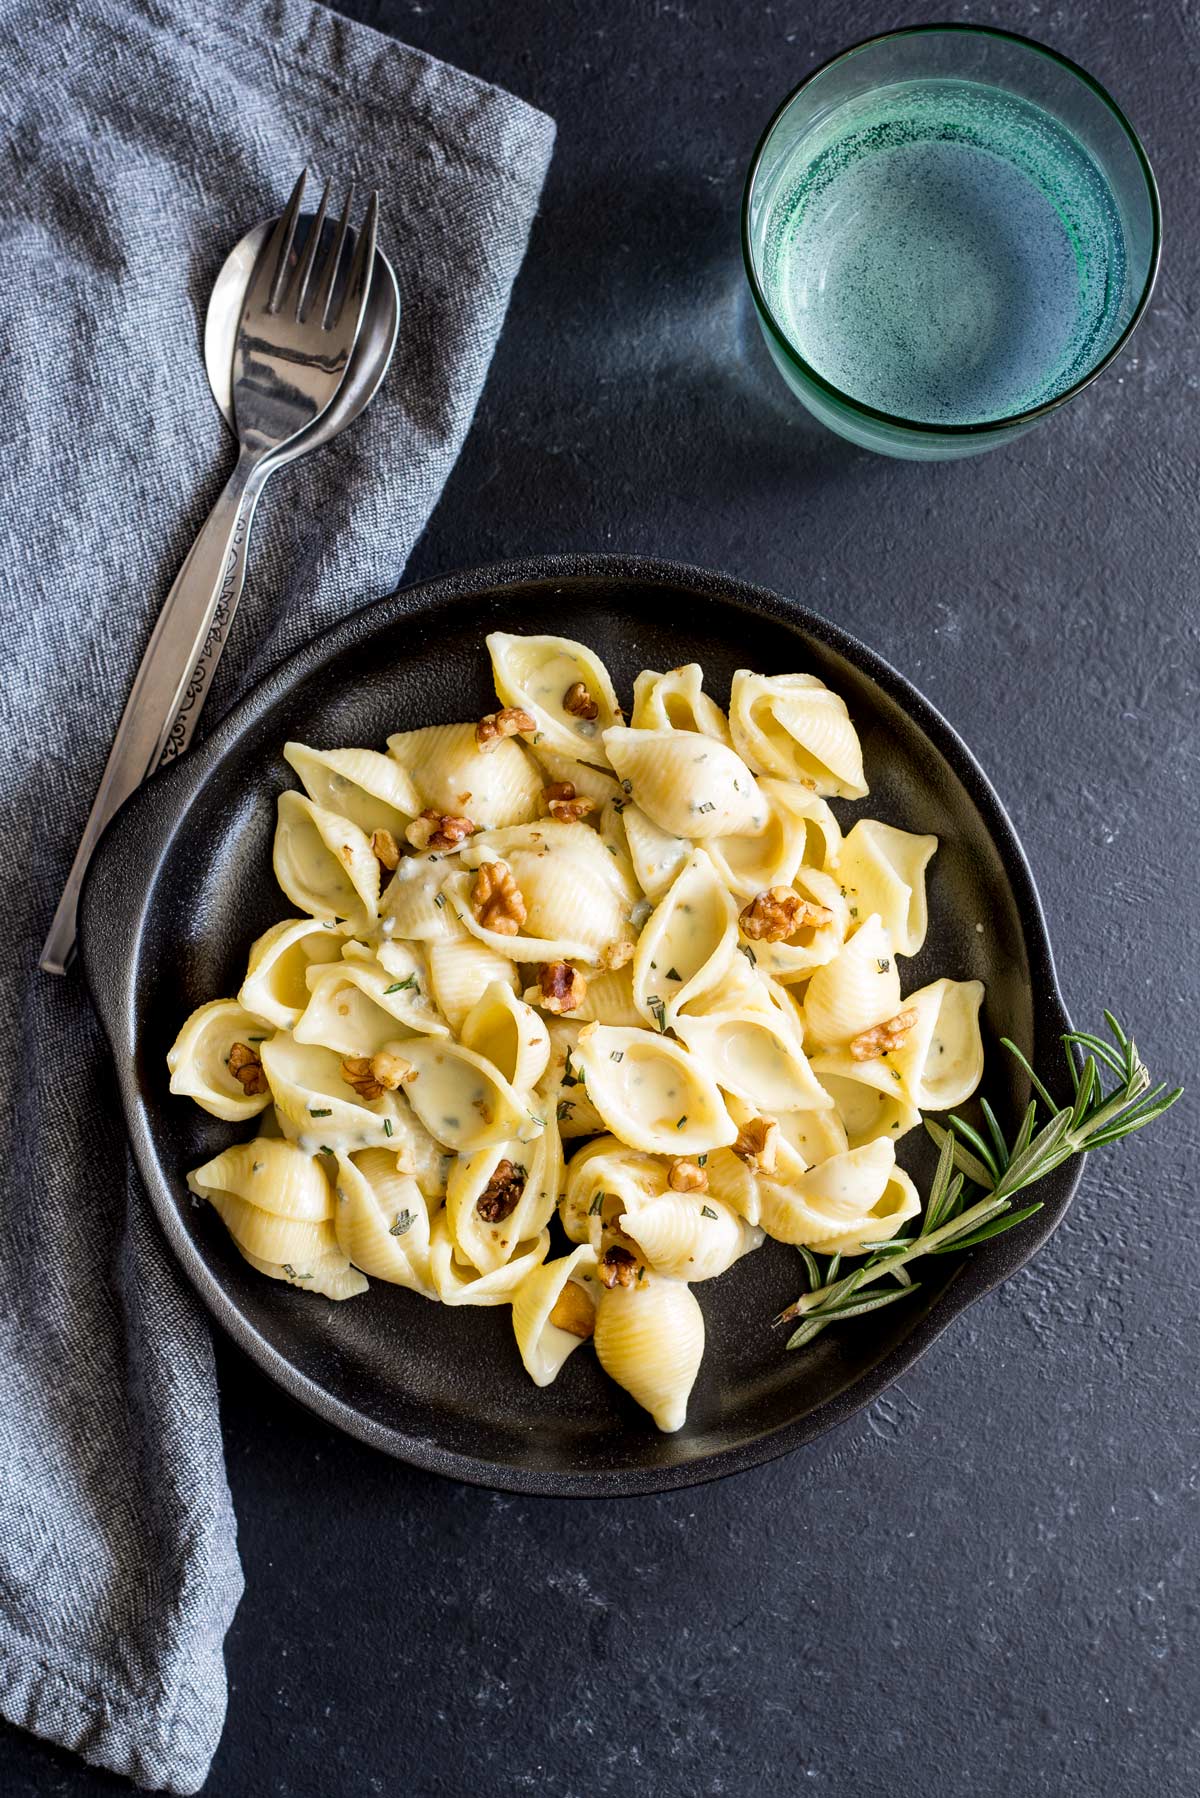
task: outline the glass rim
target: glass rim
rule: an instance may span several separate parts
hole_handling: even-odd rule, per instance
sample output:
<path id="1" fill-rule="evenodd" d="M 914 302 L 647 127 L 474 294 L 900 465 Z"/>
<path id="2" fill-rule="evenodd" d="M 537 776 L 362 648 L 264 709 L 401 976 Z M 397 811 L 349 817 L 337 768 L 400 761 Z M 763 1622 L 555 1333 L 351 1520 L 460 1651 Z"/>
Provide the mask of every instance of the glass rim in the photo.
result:
<path id="1" fill-rule="evenodd" d="M 784 97 L 768 120 L 752 155 L 744 187 L 741 214 L 742 253 L 747 277 L 757 310 L 786 357 L 817 388 L 859 417 L 912 433 L 936 437 L 970 438 L 1007 430 L 1040 419 L 1076 396 L 1101 374 L 1121 352 L 1144 315 L 1156 283 L 1162 251 L 1162 218 L 1159 191 L 1149 159 L 1130 121 L 1101 83 L 1075 62 L 1037 40 L 996 27 L 956 22 L 931 23 L 882 31 L 845 48 L 815 67 Z M 804 91 L 832 67 L 863 50 L 891 40 L 934 34 L 970 35 L 1000 39 L 1048 58 L 1087 86 L 1111 112 L 1133 148 L 1146 185 L 1152 224 L 1151 253 L 1143 288 L 1127 324 L 1112 345 L 1088 372 L 1059 394 L 1031 408 L 977 423 L 938 423 L 909 419 L 873 407 L 832 384 L 801 356 L 776 319 L 759 281 L 750 239 L 750 202 L 762 157 L 780 121 Z"/>

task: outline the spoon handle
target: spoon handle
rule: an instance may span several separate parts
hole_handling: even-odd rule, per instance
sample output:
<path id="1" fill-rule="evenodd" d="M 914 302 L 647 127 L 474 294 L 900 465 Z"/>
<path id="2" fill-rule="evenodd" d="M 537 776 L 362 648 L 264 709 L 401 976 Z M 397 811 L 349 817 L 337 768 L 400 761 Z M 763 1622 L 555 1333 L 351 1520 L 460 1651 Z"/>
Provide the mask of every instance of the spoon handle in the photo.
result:
<path id="1" fill-rule="evenodd" d="M 232 474 L 200 532 L 163 605 L 130 691 L 100 783 L 38 964 L 46 972 L 64 975 L 74 950 L 78 901 L 86 870 L 102 833 L 119 806 L 158 765 L 186 702 L 193 722 L 207 685 L 207 674 L 200 678 L 194 700 L 188 696 L 202 671 L 206 648 L 215 629 L 221 642 L 239 595 L 245 566 L 244 548 L 258 495 L 270 467 L 262 456 L 243 450 Z"/>

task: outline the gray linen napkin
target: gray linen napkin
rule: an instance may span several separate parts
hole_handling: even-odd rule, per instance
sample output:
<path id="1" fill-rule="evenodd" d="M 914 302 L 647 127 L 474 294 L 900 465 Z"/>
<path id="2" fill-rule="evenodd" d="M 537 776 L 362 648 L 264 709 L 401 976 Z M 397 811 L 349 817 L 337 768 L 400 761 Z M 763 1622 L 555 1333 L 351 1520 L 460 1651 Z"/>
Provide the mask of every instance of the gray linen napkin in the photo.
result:
<path id="1" fill-rule="evenodd" d="M 0 445 L 6 491 L 0 570 L 6 665 L 0 693 L 0 828 L 6 856 L 6 962 L 0 970 L 0 1707 L 6 1716 L 150 1787 L 191 1793 L 202 1784 L 222 1727 L 226 1699 L 222 1641 L 243 1588 L 225 1476 L 209 1330 L 162 1245 L 128 1161 L 102 1041 L 77 974 L 64 983 L 36 973 L 35 961 L 154 613 L 231 462 L 231 447 L 207 392 L 199 348 L 203 304 L 225 251 L 249 224 L 278 210 L 302 165 L 381 189 L 384 245 L 399 272 L 404 308 L 397 361 L 371 410 L 339 441 L 275 480 L 260 511 L 247 591 L 208 711 L 211 724 L 247 676 L 344 610 L 396 584 L 469 426 L 527 238 L 553 142 L 552 122 L 512 97 L 302 0 L 257 0 L 227 11 L 199 0 L 10 0 L 0 11 L 2 178 L 0 182 Z"/>

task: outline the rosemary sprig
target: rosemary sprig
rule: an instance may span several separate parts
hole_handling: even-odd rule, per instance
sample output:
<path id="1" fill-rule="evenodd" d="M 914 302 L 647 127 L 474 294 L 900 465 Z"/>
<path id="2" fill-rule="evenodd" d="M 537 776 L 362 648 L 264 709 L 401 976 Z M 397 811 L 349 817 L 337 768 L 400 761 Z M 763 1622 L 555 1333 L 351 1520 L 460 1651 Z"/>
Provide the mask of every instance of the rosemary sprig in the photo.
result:
<path id="1" fill-rule="evenodd" d="M 810 1288 L 776 1318 L 775 1324 L 801 1319 L 786 1345 L 790 1350 L 803 1346 L 830 1325 L 891 1304 L 919 1289 L 906 1265 L 924 1255 L 954 1253 L 971 1248 L 1018 1225 L 1042 1209 L 1040 1200 L 1012 1210 L 1013 1198 L 1072 1157 L 1118 1141 L 1162 1116 L 1179 1098 L 1183 1089 L 1154 1084 L 1133 1043 L 1111 1012 L 1103 1013 L 1112 1039 L 1074 1030 L 1061 1037 L 1075 1096 L 1071 1105 L 1058 1107 L 1020 1049 L 1006 1037 L 1001 1042 L 1027 1073 L 1034 1093 L 1013 1143 L 1008 1143 L 991 1106 L 981 1099 L 986 1131 L 982 1133 L 952 1113 L 948 1128 L 927 1119 L 924 1124 L 941 1151 L 918 1232 L 872 1245 L 870 1253 L 850 1274 L 840 1277 L 841 1254 L 831 1257 L 823 1269 L 811 1250 L 801 1249 Z M 863 1290 L 887 1278 L 896 1285 L 878 1293 Z M 983 1195 L 967 1204 L 967 1182 L 981 1189 Z M 1050 1117 L 1039 1127 L 1039 1101 Z M 1116 1082 L 1106 1091 L 1105 1076 Z"/>

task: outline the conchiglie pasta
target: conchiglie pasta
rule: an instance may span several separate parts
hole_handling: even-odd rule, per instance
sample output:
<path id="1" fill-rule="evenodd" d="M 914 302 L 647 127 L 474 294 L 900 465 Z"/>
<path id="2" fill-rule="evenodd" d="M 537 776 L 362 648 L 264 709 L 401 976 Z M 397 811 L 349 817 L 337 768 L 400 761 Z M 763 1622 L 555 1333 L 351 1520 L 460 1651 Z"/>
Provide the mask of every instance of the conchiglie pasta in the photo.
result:
<path id="1" fill-rule="evenodd" d="M 811 785 L 819 795 L 861 799 L 869 791 L 863 775 L 861 746 L 843 700 L 814 676 L 803 674 L 764 676 L 740 670 L 733 677 L 729 723 L 735 748 L 755 772 Z"/>
<path id="2" fill-rule="evenodd" d="M 637 676 L 634 686 L 634 702 L 629 724 L 636 729 L 677 729 L 703 734 L 733 747 L 724 711 L 703 690 L 703 673 L 699 664 L 692 663 L 672 669 L 664 675 L 647 669 Z"/>
<path id="3" fill-rule="evenodd" d="M 844 839 L 838 865 L 838 879 L 847 901 L 859 918 L 879 914 L 897 954 L 916 955 L 924 944 L 927 928 L 925 871 L 939 844 L 935 836 L 909 833 L 876 820 L 859 820 Z"/>
<path id="4" fill-rule="evenodd" d="M 259 937 L 251 948 L 247 973 L 237 998 L 245 1010 L 278 1028 L 291 1029 L 308 1003 L 310 994 L 307 980 L 308 968 L 339 960 L 346 938 L 345 926 L 307 917 L 283 920 Z"/>
<path id="5" fill-rule="evenodd" d="M 249 1092 L 230 1067 L 231 1054 L 238 1044 L 251 1056 L 271 1030 L 264 1021 L 248 1012 L 236 1000 L 216 1000 L 199 1007 L 187 1020 L 167 1056 L 171 1093 L 190 1097 L 212 1115 L 228 1121 L 245 1121 L 261 1113 L 271 1102 L 269 1091 Z"/>
<path id="6" fill-rule="evenodd" d="M 627 799 L 622 814 L 628 852 L 636 880 L 645 896 L 652 901 L 659 900 L 684 866 L 693 851 L 688 839 L 660 829 L 640 807 Z"/>
<path id="7" fill-rule="evenodd" d="M 856 1060 L 846 1049 L 816 1054 L 811 1064 L 814 1073 L 833 1101 L 846 1133 L 847 1146 L 855 1148 L 884 1135 L 896 1142 L 921 1121 L 889 1056 L 873 1060 Z"/>
<path id="8" fill-rule="evenodd" d="M 430 1221 L 427 1200 L 413 1177 L 399 1172 L 391 1147 L 338 1156 L 334 1226 L 338 1244 L 351 1263 L 367 1275 L 408 1288 L 428 1299 L 436 1298 L 430 1267 Z"/>
<path id="9" fill-rule="evenodd" d="M 284 1220 L 316 1224 L 329 1219 L 333 1213 L 333 1196 L 321 1163 L 281 1137 L 258 1137 L 227 1149 L 187 1176 L 190 1189 L 207 1200 L 219 1191 L 238 1198 L 251 1207 Z"/>
<path id="10" fill-rule="evenodd" d="M 517 969 L 508 957 L 464 932 L 463 937 L 431 943 L 428 949 L 428 966 L 432 992 L 438 1006 L 454 1032 L 460 1031 L 464 1021 L 489 987 L 501 983 L 515 992 L 518 985 Z"/>
<path id="11" fill-rule="evenodd" d="M 338 1299 L 366 1290 L 367 1283 L 360 1273 L 354 1273 L 338 1245 L 331 1221 L 332 1198 L 327 1181 L 312 1159 L 279 1139 L 259 1139 L 227 1151 L 187 1176 L 190 1189 L 214 1208 L 243 1257 L 267 1275 Z"/>
<path id="12" fill-rule="evenodd" d="M 382 940 L 403 939 L 424 942 L 440 942 L 463 936 L 463 928 L 442 890 L 449 873 L 459 866 L 457 856 L 427 855 L 404 856 L 383 890 L 379 908 L 379 934 Z"/>
<path id="13" fill-rule="evenodd" d="M 666 1165 L 654 1155 L 628 1147 L 614 1135 L 600 1135 L 573 1154 L 566 1168 L 561 1219 L 568 1238 L 574 1242 L 590 1242 L 598 1251 L 604 1230 L 614 1226 L 623 1212 L 669 1191 Z"/>
<path id="14" fill-rule="evenodd" d="M 323 1149 L 348 1151 L 385 1144 L 396 1129 L 402 1100 L 399 1092 L 385 1091 L 377 1100 L 364 1101 L 346 1078 L 341 1054 L 320 1045 L 300 1043 L 282 1031 L 262 1045 L 262 1059 L 283 1133 L 310 1155 Z"/>
<path id="15" fill-rule="evenodd" d="M 404 1055 L 413 1068 L 413 1077 L 406 1087 L 407 1099 L 425 1128 L 438 1142 L 457 1153 L 468 1153 L 517 1137 L 526 1140 L 542 1128 L 523 1097 L 517 1093 L 489 1061 L 448 1039 L 415 1038 L 404 1045 Z"/>
<path id="16" fill-rule="evenodd" d="M 508 1262 L 519 1243 L 539 1236 L 556 1209 L 563 1176 L 561 1145 L 553 1123 L 532 1143 L 504 1143 L 457 1157 L 448 1177 L 445 1209 L 457 1257 L 484 1274 Z"/>
<path id="17" fill-rule="evenodd" d="M 662 831 L 696 840 L 736 834 L 753 834 L 764 829 L 769 814 L 751 772 L 738 755 L 719 741 L 693 732 L 673 730 L 636 730 L 620 727 L 605 732 L 605 747 L 628 797 L 634 801 Z"/>
<path id="18" fill-rule="evenodd" d="M 491 1063 L 517 1092 L 528 1092 L 539 1082 L 546 1070 L 550 1055 L 550 1038 L 544 1021 L 532 1007 L 515 996 L 510 986 L 502 980 L 489 985 L 460 1025 L 459 1034 L 461 1043 Z"/>
<path id="19" fill-rule="evenodd" d="M 689 1397 L 703 1356 L 705 1336 L 703 1315 L 693 1293 L 684 1282 L 650 1273 L 631 1286 L 600 1287 L 593 1338 L 597 1357 L 604 1371 L 652 1416 L 657 1427 L 667 1434 L 678 1430 L 685 1423 Z"/>
<path id="20" fill-rule="evenodd" d="M 520 636 L 496 631 L 487 637 L 496 691 L 504 706 L 522 709 L 531 714 L 537 726 L 533 745 L 582 762 L 604 763 L 603 732 L 618 721 L 621 715 L 609 675 L 601 659 L 583 644 L 553 636 Z"/>
<path id="21" fill-rule="evenodd" d="M 703 849 L 697 849 L 643 927 L 633 958 L 631 984 L 632 999 L 645 1021 L 664 1030 L 684 1005 L 721 985 L 737 942 L 735 902 L 718 879 L 711 860 Z"/>
<path id="22" fill-rule="evenodd" d="M 645 1031 L 586 1025 L 574 1055 L 586 1078 L 588 1096 L 611 1132 L 636 1149 L 683 1156 L 733 1142 L 737 1132 L 714 1081 L 680 1045 Z"/>
<path id="23" fill-rule="evenodd" d="M 313 803 L 351 821 L 368 836 L 385 829 L 402 843 L 405 826 L 421 810 L 420 798 L 408 777 L 393 758 L 375 751 L 349 748 L 320 751 L 294 741 L 284 745 L 283 755 L 299 777 Z"/>
<path id="24" fill-rule="evenodd" d="M 887 933 L 878 916 L 869 918 L 835 957 L 814 971 L 806 989 L 803 1006 L 807 1037 L 812 1043 L 830 1047 L 846 1043 L 867 1030 L 894 1017 L 900 1010 L 900 986 L 894 953 Z"/>
<path id="25" fill-rule="evenodd" d="M 694 1282 L 710 1279 L 726 1271 L 738 1259 L 762 1242 L 762 1232 L 747 1224 L 738 1212 L 709 1193 L 679 1192 L 670 1189 L 645 1199 L 619 1216 L 618 1228 L 635 1243 L 655 1272 Z"/>
<path id="26" fill-rule="evenodd" d="M 353 823 L 290 789 L 279 795 L 273 862 L 276 879 L 290 902 L 318 919 L 345 919 L 357 925 L 370 925 L 376 916 L 380 885 L 380 866 L 364 833 Z"/>
<path id="27" fill-rule="evenodd" d="M 568 781 L 573 787 L 576 797 L 591 799 L 598 808 L 620 797 L 620 787 L 614 772 L 610 768 L 597 766 L 555 752 L 543 741 L 537 745 L 534 755 L 543 772 L 546 786 Z"/>
<path id="28" fill-rule="evenodd" d="M 781 1016 L 777 1019 L 764 1012 L 743 1010 L 702 1017 L 678 1017 L 675 1028 L 695 1058 L 721 1089 L 770 1112 L 822 1110 L 832 1103 L 810 1068 L 798 1038 Z"/>
<path id="29" fill-rule="evenodd" d="M 446 1027 L 422 999 L 424 968 L 418 973 L 414 970 L 397 981 L 373 958 L 364 961 L 346 960 L 310 971 L 310 1003 L 292 1031 L 296 1042 L 322 1045 L 346 1056 L 367 1057 L 420 1031 L 446 1035 Z"/>
<path id="30" fill-rule="evenodd" d="M 977 1087 L 983 1071 L 983 1050 L 978 1017 L 985 990 L 979 981 L 960 982 L 943 978 L 906 997 L 903 1010 L 915 1014 L 913 1026 L 899 1047 L 886 1058 L 913 1105 L 923 1111 L 945 1111 L 963 1103 Z"/>
<path id="31" fill-rule="evenodd" d="M 550 1248 L 550 1232 L 544 1229 L 537 1238 L 517 1245 L 512 1258 L 484 1275 L 455 1258 L 453 1237 L 446 1212 L 442 1210 L 435 1216 L 431 1229 L 431 1271 L 438 1298 L 443 1304 L 487 1307 L 511 1303 L 515 1294 L 529 1274 L 545 1260 Z"/>
<path id="32" fill-rule="evenodd" d="M 573 1056 L 583 1026 L 565 1018 L 551 1017 L 546 1021 L 552 1047 L 547 1069 L 537 1089 L 537 1109 L 545 1115 L 555 1115 L 563 1138 L 589 1136 L 605 1130 L 604 1122 L 588 1098 L 582 1069 L 575 1063 Z"/>
<path id="33" fill-rule="evenodd" d="M 523 1365 L 537 1386 L 545 1387 L 555 1379 L 570 1355 L 593 1333 L 598 1286 L 595 1277 L 595 1255 L 589 1246 L 583 1243 L 565 1257 L 545 1262 L 526 1276 L 512 1297 L 513 1327 Z M 555 1320 L 562 1315 L 564 1324 Z"/>
<path id="34" fill-rule="evenodd" d="M 543 943 L 572 942 L 582 947 L 585 959 L 594 960 L 624 937 L 635 896 L 631 873 L 622 868 L 620 857 L 610 853 L 598 833 L 585 824 L 544 820 L 533 826 L 489 834 L 470 843 L 462 853 L 463 865 L 475 870 L 484 863 L 498 863 L 511 870 L 527 914 L 518 934 L 523 939 L 540 939 Z"/>
<path id="35" fill-rule="evenodd" d="M 618 969 L 601 972 L 588 972 L 585 999 L 572 1011 L 572 1016 L 582 1022 L 594 1021 L 604 1024 L 637 1028 L 645 1022 L 633 998 L 633 965 L 628 963 Z"/>
<path id="36" fill-rule="evenodd" d="M 825 1242 L 870 1227 L 869 1219 L 896 1173 L 895 1152 L 891 1141 L 884 1138 L 829 1158 L 785 1185 L 767 1179 L 761 1183 L 763 1205 L 761 1223 L 768 1234 L 784 1242 L 823 1249 Z M 880 1241 L 891 1231 L 881 1232 Z"/>
<path id="37" fill-rule="evenodd" d="M 752 951 L 756 964 L 762 973 L 787 984 L 803 981 L 817 968 L 831 962 L 842 950 L 850 924 L 849 907 L 836 878 L 815 869 L 800 867 L 788 890 L 806 904 L 798 914 L 797 928 L 780 940 L 753 940 Z"/>
<path id="38" fill-rule="evenodd" d="M 388 751 L 409 778 L 420 799 L 422 809 L 431 808 L 440 814 L 467 818 L 480 830 L 519 824 L 538 815 L 542 782 L 538 770 L 515 739 L 503 739 L 485 751 L 478 746 L 472 722 L 432 726 L 394 734 L 388 740 Z"/>

